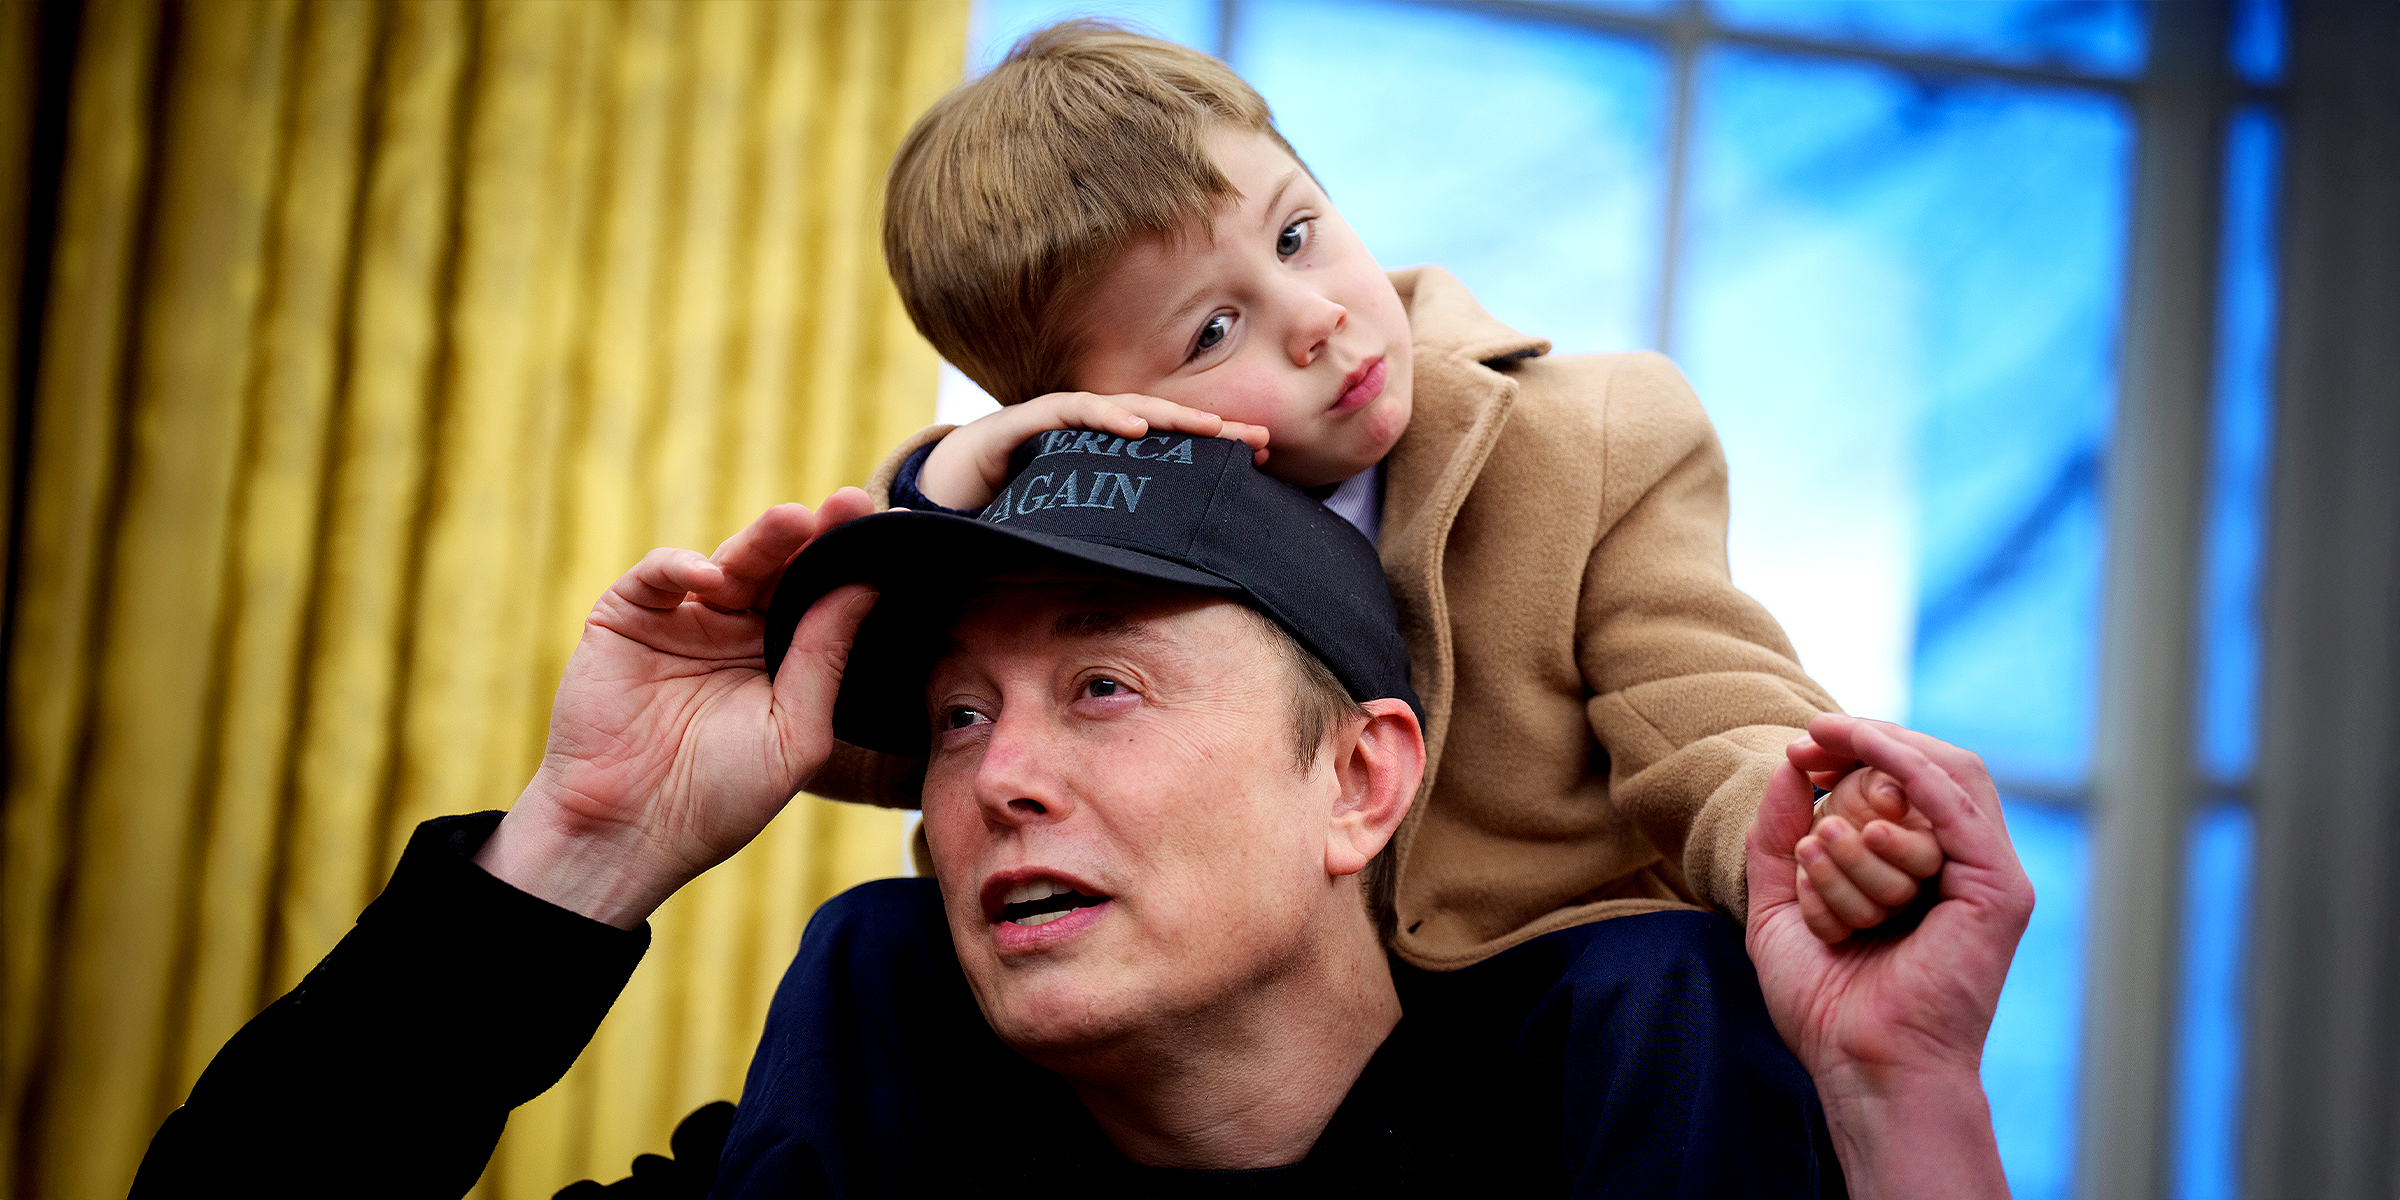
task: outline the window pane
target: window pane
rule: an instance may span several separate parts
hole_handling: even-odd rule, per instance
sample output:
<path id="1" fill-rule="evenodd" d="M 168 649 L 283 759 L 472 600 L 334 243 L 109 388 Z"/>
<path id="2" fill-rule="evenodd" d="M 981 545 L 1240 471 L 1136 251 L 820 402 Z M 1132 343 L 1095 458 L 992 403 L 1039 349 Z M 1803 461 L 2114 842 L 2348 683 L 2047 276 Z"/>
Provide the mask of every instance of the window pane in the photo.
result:
<path id="1" fill-rule="evenodd" d="M 1732 468 L 1732 550 L 1736 581 L 1766 602 L 1792 633 L 1805 663 L 1852 711 L 1903 720 L 1977 751 L 2019 787 L 2079 788 L 2088 758 L 2099 557 L 2097 463 L 2112 405 L 2130 124 L 2108 98 L 1984 85 L 1933 87 L 1886 69 L 1728 50 L 1702 61 L 1686 267 L 1679 292 L 1676 353 L 1718 422 Z"/>
<path id="2" fill-rule="evenodd" d="M 2109 97 L 1981 84 L 1934 85 L 1873 65 L 1802 60 L 1745 50 L 1715 52 L 1701 62 L 1687 248 L 1676 322 L 1676 351 L 1718 423 L 1732 469 L 1735 580 L 1766 602 L 1791 631 L 1807 666 L 1852 710 L 1898 718 L 1981 753 L 2005 781 L 2010 827 L 2042 899 L 2013 967 L 1986 1053 L 1985 1076 L 2005 1162 L 2017 1196 L 2064 1196 L 2072 1174 L 2088 833 L 2080 811 L 2031 801 L 2078 794 L 2088 771 L 2101 544 L 2097 469 L 2113 405 L 2131 129 L 2127 112 Z"/>
<path id="3" fill-rule="evenodd" d="M 2146 18 L 2141 5 L 2128 0 L 1711 0 L 1716 16 L 1728 26 L 1830 40 L 1863 42 L 1899 50 L 1977 58 L 2018 65 L 2047 66 L 2118 76 L 2138 75 L 2146 58 Z"/>
<path id="4" fill-rule="evenodd" d="M 2274 118 L 2261 109 L 2240 112 L 2230 127 L 2226 149 L 2210 499 L 2203 559 L 2198 746 L 2200 768 L 2206 777 L 2234 786 L 2248 776 L 2254 754 L 2259 580 L 2264 539 L 2264 505 L 2270 429 L 2275 289 L 2274 205 L 2279 132 Z"/>
<path id="5" fill-rule="evenodd" d="M 977 0 L 970 13 L 967 58 L 967 74 L 979 74 L 998 62 L 1024 35 L 1070 17 L 1096 18 L 1215 53 L 1220 33 L 1221 8 L 1217 0 Z"/>
<path id="6" fill-rule="evenodd" d="M 2011 968 L 1986 1043 L 1982 1075 L 2012 1196 L 2017 1200 L 2067 1200 L 2072 1190 L 2077 1127 L 2075 1102 L 2083 988 L 2089 845 L 2088 820 L 2082 811 L 2003 797 L 2010 837 L 2039 899 Z"/>
<path id="7" fill-rule="evenodd" d="M 1391 267 L 1433 261 L 1460 277 L 1498 319 L 1570 351 L 1615 350 L 1650 344 L 1658 251 L 1665 74 L 1658 52 L 1644 42 L 1417 4 L 1307 1 L 1246 6 L 1237 27 L 1231 62 L 1270 102 L 1281 128 L 1378 259 Z"/>
<path id="8" fill-rule="evenodd" d="M 1585 9 L 1652 17 L 1668 17 L 1686 0 L 1554 0 L 1560 7 Z"/>
<path id="9" fill-rule="evenodd" d="M 2237 75 L 2246 82 L 2269 85 L 2281 82 L 2285 57 L 2286 15 L 2283 0 L 2233 0 L 2230 54 Z"/>
<path id="10" fill-rule="evenodd" d="M 2253 828 L 2249 810 L 2237 801 L 2214 804 L 2194 815 L 2188 849 L 2179 1038 L 2174 1097 L 2174 1195 L 2184 1200 L 2229 1200 L 2236 1195 L 2243 970 Z"/>

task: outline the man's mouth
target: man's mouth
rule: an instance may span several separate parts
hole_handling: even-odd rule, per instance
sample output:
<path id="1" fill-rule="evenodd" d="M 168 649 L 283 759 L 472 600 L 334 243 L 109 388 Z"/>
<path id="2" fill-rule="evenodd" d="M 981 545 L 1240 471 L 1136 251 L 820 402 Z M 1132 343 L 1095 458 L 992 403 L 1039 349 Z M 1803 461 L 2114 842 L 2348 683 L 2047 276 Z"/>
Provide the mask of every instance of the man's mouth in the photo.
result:
<path id="1" fill-rule="evenodd" d="M 1109 897 L 1083 894 L 1063 883 L 1046 879 L 1023 882 L 1009 888 L 999 908 L 998 920 L 1024 927 L 1039 926 L 1058 919 L 1073 911 L 1106 903 Z"/>

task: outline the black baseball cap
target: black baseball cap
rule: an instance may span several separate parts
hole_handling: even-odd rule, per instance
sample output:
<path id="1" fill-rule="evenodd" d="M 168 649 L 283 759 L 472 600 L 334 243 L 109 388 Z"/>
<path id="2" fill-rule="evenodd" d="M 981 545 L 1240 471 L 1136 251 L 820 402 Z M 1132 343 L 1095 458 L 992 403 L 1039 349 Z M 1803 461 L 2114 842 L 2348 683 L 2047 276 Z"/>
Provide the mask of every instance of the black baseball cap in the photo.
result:
<path id="1" fill-rule="evenodd" d="M 925 757 L 930 735 L 922 689 L 962 592 L 983 578 L 1050 567 L 1092 569 L 1233 598 L 1268 616 L 1320 660 L 1355 699 L 1400 698 L 1423 720 L 1389 588 L 1372 543 L 1348 522 L 1305 494 L 1256 470 L 1251 448 L 1238 441 L 1173 434 L 1127 439 L 1081 429 L 1040 433 L 1017 451 L 1008 483 L 978 517 L 892 509 L 838 526 L 810 543 L 783 575 L 768 611 L 764 652 L 769 673 L 777 670 L 803 613 L 837 586 L 863 582 L 878 587 L 882 597 L 862 626 L 848 659 L 833 718 L 834 736 L 855 745 L 912 758 Z"/>

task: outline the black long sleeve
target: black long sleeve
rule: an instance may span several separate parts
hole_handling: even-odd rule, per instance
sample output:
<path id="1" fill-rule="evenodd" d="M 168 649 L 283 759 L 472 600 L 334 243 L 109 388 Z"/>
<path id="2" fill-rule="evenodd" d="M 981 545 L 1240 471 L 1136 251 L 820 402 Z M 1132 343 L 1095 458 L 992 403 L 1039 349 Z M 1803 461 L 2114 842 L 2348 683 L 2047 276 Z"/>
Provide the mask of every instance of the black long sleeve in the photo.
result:
<path id="1" fill-rule="evenodd" d="M 941 505 L 924 495 L 918 485 L 924 466 L 939 441 L 927 443 L 911 453 L 896 473 L 889 490 L 890 506 L 922 511 L 946 513 L 971 519 L 980 516 L 981 508 L 957 509 Z"/>
<path id="2" fill-rule="evenodd" d="M 555 1084 L 589 1040 L 648 946 L 649 930 L 624 931 L 572 913 L 501 883 L 471 861 L 503 814 L 490 812 L 432 820 L 418 827 L 386 888 L 332 952 L 294 989 L 245 1025 L 223 1048 L 154 1138 L 131 1191 L 134 1199 L 230 1192 L 251 1196 L 455 1197 L 465 1194 L 481 1174 L 511 1110 Z"/>

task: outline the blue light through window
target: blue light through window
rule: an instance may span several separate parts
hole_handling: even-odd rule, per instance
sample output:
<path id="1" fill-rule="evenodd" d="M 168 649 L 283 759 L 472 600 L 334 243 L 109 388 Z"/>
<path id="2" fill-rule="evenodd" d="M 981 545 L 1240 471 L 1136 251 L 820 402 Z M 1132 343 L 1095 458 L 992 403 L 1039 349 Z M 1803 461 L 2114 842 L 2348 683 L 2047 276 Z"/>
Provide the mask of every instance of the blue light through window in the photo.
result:
<path id="1" fill-rule="evenodd" d="M 2105 96 L 1982 84 L 1938 84 L 1856 62 L 1720 50 L 1702 63 L 1686 265 L 1674 348 L 1718 424 L 1733 470 L 1736 579 L 1792 626 L 1806 662 L 1852 707 L 1901 720 L 1981 753 L 2009 787 L 2010 825 L 2041 897 L 1991 1034 L 1985 1073 L 2012 1187 L 2019 1196 L 2063 1196 L 2072 1173 L 2087 832 L 2081 811 L 2023 803 L 2078 793 L 2088 773 L 2101 543 L 2098 471 L 2112 407 L 2132 124 L 2121 104 Z M 1879 704 L 1858 665 L 1881 652 L 1895 679 Z"/>
<path id="2" fill-rule="evenodd" d="M 2237 114 L 2228 132 L 2225 153 L 2210 490 L 2202 581 L 2195 749 L 2199 775 L 2228 797 L 2245 785 L 2253 772 L 2258 672 L 2258 613 L 2271 413 L 2275 296 L 2275 181 L 2278 177 L 2279 129 L 2273 116 L 2255 107 Z M 2214 1200 L 2236 1194 L 2242 989 L 2253 827 L 2247 808 L 2229 797 L 2211 804 L 2194 816 L 2187 860 L 2181 1011 L 2173 1117 L 2175 1194 L 2185 1200 Z"/>
<path id="3" fill-rule="evenodd" d="M 1640 41 L 1438 8 L 1412 9 L 1342 0 L 1296 0 L 1262 7 L 1238 24 L 1232 62 L 1269 102 L 1282 129 L 1366 244 L 1387 267 L 1437 262 L 1459 277 L 1496 318 L 1524 331 L 1549 338 L 1563 351 L 1623 350 L 1651 345 L 1653 297 L 1660 256 L 1666 80 L 1661 53 Z"/>
<path id="4" fill-rule="evenodd" d="M 2283 0 L 2233 0 L 2230 56 L 2237 76 L 2246 82 L 2263 85 L 2277 84 L 2282 80 L 2286 47 L 2286 15 Z"/>
<path id="5" fill-rule="evenodd" d="M 1730 26 L 1905 50 L 2120 76 L 2139 74 L 2146 57 L 2146 21 L 2142 5 L 2128 0 L 1731 0 L 1711 0 L 1712 11 Z"/>

